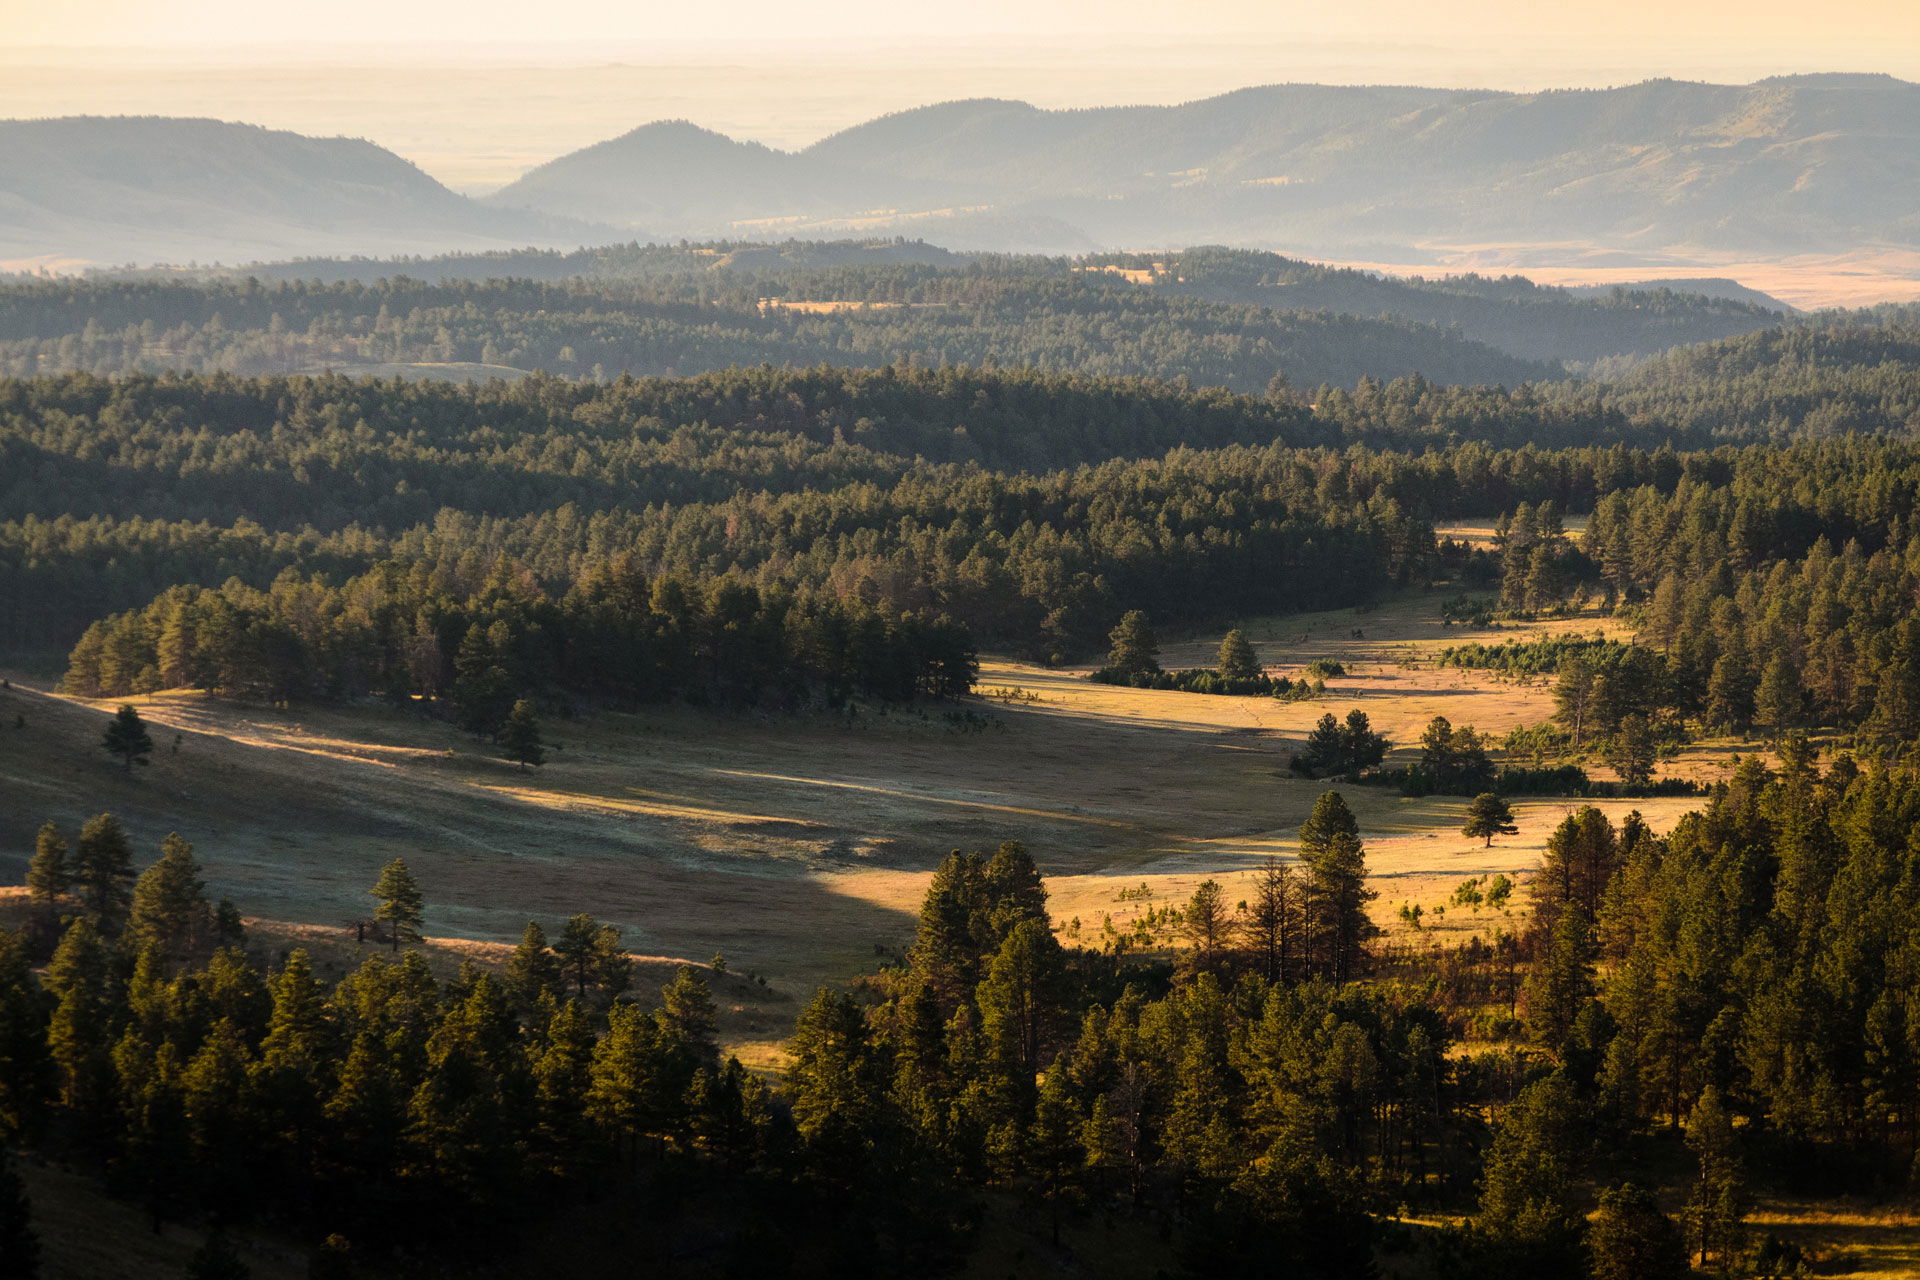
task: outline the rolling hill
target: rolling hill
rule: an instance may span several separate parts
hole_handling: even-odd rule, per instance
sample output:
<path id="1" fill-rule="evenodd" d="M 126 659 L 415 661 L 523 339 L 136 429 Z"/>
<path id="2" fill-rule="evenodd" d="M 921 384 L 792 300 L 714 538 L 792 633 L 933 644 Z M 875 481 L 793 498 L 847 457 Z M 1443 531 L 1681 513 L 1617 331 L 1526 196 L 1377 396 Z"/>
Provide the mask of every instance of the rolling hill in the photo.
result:
<path id="1" fill-rule="evenodd" d="M 1788 255 L 1920 242 L 1920 86 L 1880 75 L 1813 75 L 1767 79 L 1743 87 L 1657 80 L 1609 90 L 1522 93 L 1390 87 L 1270 85 L 1176 106 L 1053 110 L 997 99 L 945 103 L 884 116 L 790 154 L 734 143 L 685 125 L 651 127 L 555 161 L 491 197 L 493 203 L 626 223 L 648 220 L 660 234 L 722 234 L 777 217 L 796 229 L 910 227 L 918 219 L 965 210 L 967 224 L 914 232 L 956 248 L 1028 248 L 995 237 L 1004 220 L 1042 220 L 1053 234 L 1110 246 L 1211 242 L 1280 247 L 1336 257 L 1402 262 L 1461 246 L 1555 246 L 1567 256 L 1602 254 L 1621 264 L 1666 262 L 1674 253 Z"/>
<path id="2" fill-rule="evenodd" d="M 454 193 L 402 158 L 362 139 L 323 138 L 205 119 L 76 117 L 0 123 L 0 262 L 244 261 L 318 253 L 415 253 L 517 246 L 531 242 L 573 244 L 600 236 L 555 217 L 488 208 Z"/>

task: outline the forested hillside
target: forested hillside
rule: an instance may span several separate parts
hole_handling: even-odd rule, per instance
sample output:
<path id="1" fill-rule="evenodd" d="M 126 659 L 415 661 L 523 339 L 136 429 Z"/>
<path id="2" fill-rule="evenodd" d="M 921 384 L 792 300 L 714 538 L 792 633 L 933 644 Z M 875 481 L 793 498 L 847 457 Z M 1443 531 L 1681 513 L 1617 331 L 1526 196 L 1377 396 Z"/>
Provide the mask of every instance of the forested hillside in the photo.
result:
<path id="1" fill-rule="evenodd" d="M 823 271 L 680 278 L 649 284 L 504 282 L 424 284 L 399 278 L 369 285 L 61 283 L 0 289 L 0 370 L 17 375 L 75 369 L 101 373 L 184 370 L 278 373 L 418 364 L 478 363 L 499 374 L 538 369 L 565 376 L 688 375 L 739 365 L 1000 365 L 1109 376 L 1150 376 L 1257 393 L 1279 373 L 1304 386 L 1419 373 L 1449 383 L 1508 383 L 1560 376 L 1557 364 L 1518 358 L 1427 324 L 1158 296 L 1116 280 L 1062 272 L 1004 274 L 924 268 L 846 268 Z"/>
<path id="2" fill-rule="evenodd" d="M 1151 255 L 1094 254 L 1073 258 L 956 254 L 916 241 L 870 241 L 613 245 L 567 253 L 534 251 L 386 260 L 311 260 L 185 274 L 215 287 L 197 304 L 177 272 L 123 274 L 114 280 L 164 282 L 170 290 L 74 289 L 9 294 L 0 342 L 41 339 L 40 347 L 0 346 L 0 359 L 38 351 L 40 364 L 15 364 L 18 372 L 70 367 L 205 367 L 210 358 L 239 371 L 279 370 L 270 354 L 297 352 L 316 360 L 404 360 L 433 341 L 423 324 L 445 325 L 464 359 L 479 359 L 489 345 L 500 362 L 578 373 L 584 347 L 569 338 L 542 343 L 541 328 L 598 315 L 601 367 L 652 372 L 677 349 L 682 373 L 725 353 L 720 336 L 761 345 L 762 359 L 806 362 L 809 342 L 835 363 L 893 348 L 892 359 L 1033 364 L 1090 371 L 1176 374 L 1256 391 L 1277 370 L 1303 384 L 1418 371 L 1439 381 L 1506 381 L 1541 376 L 1548 365 L 1644 355 L 1778 325 L 1783 308 L 1655 289 L 1587 297 L 1513 276 L 1412 279 L 1317 265 L 1272 253 L 1206 248 Z M 757 314 L 768 299 L 816 305 L 786 330 Z M 301 286 L 235 298 L 231 289 L 252 279 Z M 822 315 L 826 303 L 867 304 L 893 314 Z M 60 342 L 90 321 L 107 330 L 75 348 Z M 278 346 L 244 340 L 278 315 Z M 550 290 L 482 284 L 510 279 L 564 285 Z M 394 279 L 477 286 L 445 292 Z M 702 349 L 694 317 L 716 330 Z M 362 291 L 310 287 L 350 282 L 370 286 Z M 576 352 L 564 368 L 555 362 L 562 343 Z M 215 313 L 231 334 L 205 331 Z M 1030 335 L 1008 334 L 1006 324 L 1038 328 Z M 1481 346 L 1518 358 L 1502 365 Z M 673 304 L 708 303 L 704 313 Z"/>

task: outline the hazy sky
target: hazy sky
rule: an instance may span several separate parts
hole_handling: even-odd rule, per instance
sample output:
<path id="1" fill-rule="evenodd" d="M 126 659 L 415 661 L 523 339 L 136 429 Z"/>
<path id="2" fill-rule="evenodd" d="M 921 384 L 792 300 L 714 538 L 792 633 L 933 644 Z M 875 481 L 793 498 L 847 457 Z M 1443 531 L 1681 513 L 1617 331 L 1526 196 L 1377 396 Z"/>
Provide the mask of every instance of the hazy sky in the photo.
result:
<path id="1" fill-rule="evenodd" d="M 665 40 L 811 37 L 912 39 L 960 34 L 1100 38 L 1130 34 L 1194 35 L 1244 33 L 1271 37 L 1419 39 L 1467 50 L 1483 42 L 1595 45 L 1620 50 L 1679 42 L 1753 50 L 1792 49 L 1813 60 L 1874 50 L 1920 62 L 1920 7 L 1911 0 L 974 0 L 958 5 L 898 0 L 542 0 L 136 0 L 0 0 L 0 44 L 132 45 L 325 40 L 356 43 L 459 39 L 484 41 Z"/>

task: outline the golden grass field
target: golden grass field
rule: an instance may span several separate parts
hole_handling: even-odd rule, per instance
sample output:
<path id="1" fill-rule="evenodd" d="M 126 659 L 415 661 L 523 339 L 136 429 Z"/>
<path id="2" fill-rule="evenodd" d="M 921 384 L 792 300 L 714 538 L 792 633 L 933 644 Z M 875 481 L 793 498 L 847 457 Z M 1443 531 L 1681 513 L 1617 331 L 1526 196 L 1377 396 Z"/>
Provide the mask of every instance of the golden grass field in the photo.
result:
<path id="1" fill-rule="evenodd" d="M 97 746 L 111 705 L 54 696 L 44 679 L 15 678 L 0 707 L 0 883 L 20 884 L 36 827 L 50 817 L 70 831 L 101 809 L 122 815 L 146 858 L 176 828 L 195 842 L 212 891 L 239 903 L 258 942 L 307 948 L 323 972 L 340 973 L 366 955 L 349 926 L 372 906 L 365 892 L 389 857 L 406 856 L 427 893 L 428 954 L 438 969 L 502 961 L 530 917 L 553 926 L 580 909 L 620 926 L 641 964 L 640 991 L 723 952 L 729 972 L 711 973 L 725 1042 L 752 1066 L 777 1071 L 793 1014 L 818 984 L 850 979 L 906 946 L 931 868 L 947 850 L 1025 840 L 1047 876 L 1057 923 L 1092 944 L 1106 915 L 1122 930 L 1141 912 L 1182 902 L 1204 878 L 1220 879 L 1236 901 L 1260 866 L 1296 856 L 1298 825 L 1325 784 L 1291 777 L 1285 763 L 1319 715 L 1362 708 L 1406 759 L 1434 714 L 1497 736 L 1551 714 L 1551 687 L 1435 665 L 1445 645 L 1604 628 L 1595 616 L 1467 633 L 1439 622 L 1437 597 L 1414 595 L 1375 609 L 1244 621 L 1265 662 L 1284 673 L 1322 656 L 1348 664 L 1321 699 L 1295 703 L 1114 688 L 1087 682 L 1084 668 L 1053 670 L 1000 658 L 984 661 L 974 729 L 961 730 L 935 710 L 857 717 L 718 715 L 671 707 L 547 724 L 549 764 L 523 773 L 447 725 L 383 707 L 268 709 L 176 694 L 137 699 L 159 748 L 150 766 L 125 775 Z M 1365 837 L 1381 926 L 1402 937 L 1401 905 L 1422 904 L 1433 941 L 1517 924 L 1519 915 L 1441 907 L 1463 878 L 1532 869 L 1552 828 L 1581 801 L 1516 799 L 1517 833 L 1488 847 L 1459 833 L 1465 801 L 1345 786 Z M 1758 1220 L 1847 1255 L 1833 1275 L 1920 1276 L 1920 1218 L 1881 1208 L 1836 1213 L 1769 1203 Z M 148 1238 L 136 1213 L 63 1241 L 58 1276 L 145 1275 L 193 1247 L 186 1233 Z M 1662 771 L 1722 777 L 1740 743 L 1695 745 Z M 1635 808 L 1662 831 L 1698 800 L 1599 801 L 1616 819 Z M 29 1171 L 37 1195 L 80 1214 L 91 1201 L 55 1170 Z M 1210 665 L 1218 634 L 1163 644 L 1166 666 Z M 94 1268 L 124 1235 L 132 1269 Z M 0 890 L 0 919 L 19 914 L 23 890 Z M 255 1274 L 281 1274 L 264 1258 Z"/>
<path id="2" fill-rule="evenodd" d="M 961 731 L 935 710 L 851 718 L 712 714 L 671 707 L 547 725 L 554 749 L 545 768 L 523 773 L 444 724 L 382 707 L 271 709 L 172 693 L 138 700 L 160 747 L 151 766 L 123 775 L 96 745 L 109 706 L 53 696 L 42 682 L 18 681 L 0 711 L 0 725 L 25 714 L 27 731 L 0 730 L 0 783 L 14 799 L 0 814 L 0 877 L 19 883 L 36 826 L 49 817 L 70 828 L 100 809 L 120 812 L 145 850 L 176 828 L 196 843 L 213 888 L 256 917 L 333 938 L 369 908 L 365 891 L 388 858 L 405 855 L 427 891 L 429 933 L 461 948 L 511 944 L 530 917 L 553 924 L 582 909 L 621 926 L 638 955 L 702 963 L 722 952 L 734 970 L 766 976 L 772 998 L 791 1000 L 873 966 L 878 949 L 904 948 L 930 869 L 948 849 L 1025 840 L 1048 876 L 1059 921 L 1125 920 L 1148 904 L 1116 902 L 1117 891 L 1146 883 L 1162 905 L 1212 876 L 1233 887 L 1271 859 L 1294 855 L 1297 827 L 1324 785 L 1289 776 L 1285 762 L 1319 715 L 1363 708 L 1405 755 L 1433 714 L 1497 734 L 1550 714 L 1550 690 L 1431 665 L 1431 654 L 1461 635 L 1438 624 L 1430 601 L 1416 598 L 1366 614 L 1323 614 L 1247 624 L 1265 659 L 1282 671 L 1323 656 L 1352 665 L 1321 700 L 1295 703 L 1114 688 L 1087 683 L 1081 670 L 1050 670 L 998 658 L 984 663 L 983 690 L 1026 689 L 1037 702 L 975 701 L 981 728 Z M 1441 900 L 1466 876 L 1529 869 L 1569 801 L 1518 801 L 1520 834 L 1487 848 L 1458 834 L 1464 800 L 1403 798 L 1383 788 L 1346 788 L 1361 821 L 1386 918 L 1405 900 Z M 1216 636 L 1167 645 L 1168 665 L 1209 663 Z M 1663 828 L 1687 801 L 1604 802 L 1617 816 L 1636 806 Z M 778 1018 L 731 1028 L 743 1045 L 778 1033 Z"/>

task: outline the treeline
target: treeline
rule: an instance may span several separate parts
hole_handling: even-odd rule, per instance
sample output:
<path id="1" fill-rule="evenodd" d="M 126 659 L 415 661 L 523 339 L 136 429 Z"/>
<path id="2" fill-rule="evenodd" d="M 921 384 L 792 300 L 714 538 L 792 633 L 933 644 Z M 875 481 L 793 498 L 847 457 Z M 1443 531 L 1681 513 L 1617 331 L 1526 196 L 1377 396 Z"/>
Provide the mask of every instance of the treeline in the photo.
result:
<path id="1" fill-rule="evenodd" d="M 1532 927 L 1541 957 L 1529 1002 L 1531 1024 L 1601 1114 L 1620 1124 L 1676 1127 L 1706 1105 L 1746 1119 L 1745 1142 L 1784 1184 L 1809 1190 L 1906 1182 L 1920 1128 L 1920 1023 L 1910 990 L 1920 957 L 1920 867 L 1906 833 L 1920 809 L 1920 788 L 1910 774 L 1863 770 L 1842 756 L 1823 774 L 1803 747 L 1787 753 L 1777 774 L 1749 758 L 1701 812 L 1685 816 L 1663 840 L 1632 820 L 1617 830 L 1594 809 L 1571 817 L 1555 836 L 1534 892 Z M 1728 1241 L 1709 1221 L 1703 1247 L 1717 1256 Z"/>
<path id="2" fill-rule="evenodd" d="M 210 908 L 193 848 L 177 835 L 137 879 L 126 834 L 109 814 L 88 822 L 71 849 L 51 824 L 42 831 L 30 874 L 35 932 L 0 935 L 0 1142 L 99 1172 L 109 1192 L 138 1203 L 154 1223 L 206 1223 L 214 1233 L 264 1226 L 312 1244 L 316 1274 L 352 1275 L 356 1258 L 408 1268 L 415 1259 L 486 1270 L 533 1229 L 584 1200 L 625 1202 L 639 1240 L 603 1232 L 600 1247 L 630 1266 L 651 1261 L 666 1273 L 724 1274 L 758 1257 L 770 1239 L 800 1248 L 784 1262 L 789 1275 L 882 1275 L 944 1256 L 957 1222 L 925 1172 L 871 1166 L 814 1102 L 843 1082 L 794 1087 L 783 1100 L 715 1046 L 715 1005 L 706 981 L 690 967 L 643 1004 L 631 997 L 632 965 L 615 929 L 576 915 L 551 940 L 536 922 L 498 973 L 465 963 L 454 977 L 439 980 L 416 950 L 422 895 L 403 862 L 391 863 L 373 890 L 395 955 L 375 953 L 335 982 L 298 948 L 269 959 L 246 939 L 230 907 Z M 59 939 L 41 973 L 34 938 Z M 30 1277 L 32 1262 L 12 1253 L 8 1275 Z M 5 1250 L 28 1224 L 10 1221 Z"/>
<path id="3" fill-rule="evenodd" d="M 1558 363 L 1518 358 L 1432 324 L 1319 310 L 1286 310 L 1156 294 L 1101 275 L 1075 272 L 871 266 L 791 271 L 775 277 L 727 272 L 644 281 L 421 281 L 398 278 L 369 283 L 178 283 L 99 281 L 0 286 L 0 373 L 21 376 L 77 370 L 101 374 L 179 370 L 269 374 L 351 365 L 478 363 L 566 376 L 691 375 L 736 365 L 944 366 L 954 364 L 1036 368 L 1094 376 L 1147 376 L 1258 393 L 1281 371 L 1300 385 L 1351 384 L 1362 376 L 1394 377 L 1419 372 L 1449 383 L 1511 383 L 1564 376 Z M 864 304 L 829 310 L 760 305 L 768 297 Z"/>
<path id="4" fill-rule="evenodd" d="M 62 690 L 84 696 L 126 695 L 180 687 L 272 700 L 382 696 L 402 705 L 446 704 L 469 731 L 497 736 L 519 698 L 577 695 L 618 706 L 682 698 L 698 704 L 843 707 L 855 699 L 894 703 L 970 693 L 979 665 L 968 633 L 950 620 L 898 614 L 832 598 L 796 598 L 728 580 L 649 579 L 628 557 L 598 567 L 556 598 L 516 567 L 501 561 L 478 593 L 458 594 L 425 567 L 388 561 L 341 583 L 284 572 L 265 592 L 232 580 L 220 590 L 173 587 L 145 608 L 97 621 L 81 638 L 70 657 Z"/>

